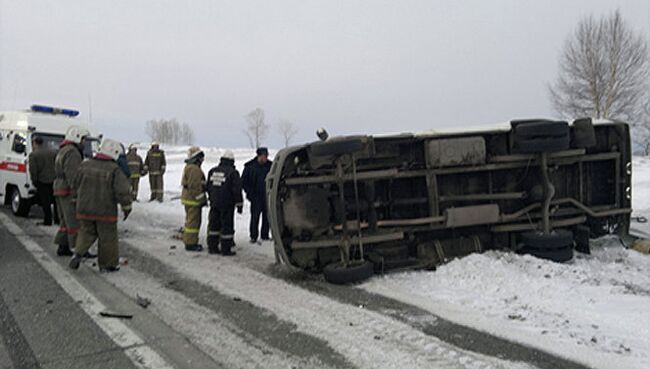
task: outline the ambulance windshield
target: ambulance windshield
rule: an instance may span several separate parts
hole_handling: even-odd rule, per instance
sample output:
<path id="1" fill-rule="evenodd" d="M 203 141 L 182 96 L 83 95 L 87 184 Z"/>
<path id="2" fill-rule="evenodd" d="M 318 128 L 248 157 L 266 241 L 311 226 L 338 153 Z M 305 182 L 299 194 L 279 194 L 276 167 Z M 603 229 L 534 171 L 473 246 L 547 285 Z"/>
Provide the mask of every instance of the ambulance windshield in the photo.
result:
<path id="1" fill-rule="evenodd" d="M 64 138 L 64 136 L 60 135 L 41 133 L 36 132 L 32 136 L 32 141 L 37 137 L 43 138 L 43 147 L 54 150 L 58 150 L 60 145 Z"/>

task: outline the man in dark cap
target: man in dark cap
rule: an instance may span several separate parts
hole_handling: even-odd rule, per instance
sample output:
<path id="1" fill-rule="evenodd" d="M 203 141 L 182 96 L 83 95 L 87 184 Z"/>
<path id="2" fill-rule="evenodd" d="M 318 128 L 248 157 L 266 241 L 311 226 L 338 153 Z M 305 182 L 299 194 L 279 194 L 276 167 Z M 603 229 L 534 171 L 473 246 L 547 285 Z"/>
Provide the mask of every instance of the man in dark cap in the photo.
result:
<path id="1" fill-rule="evenodd" d="M 58 224 L 59 222 L 56 205 L 53 193 L 53 184 L 55 177 L 55 173 L 54 168 L 57 151 L 46 146 L 42 137 L 36 136 L 32 142 L 33 151 L 29 156 L 29 171 L 32 182 L 36 188 L 39 203 L 43 210 L 44 218 L 42 225 L 48 226 L 52 225 L 52 207 L 54 204 L 54 222 Z"/>
<path id="2" fill-rule="evenodd" d="M 250 243 L 256 243 L 259 235 L 264 240 L 269 240 L 269 226 L 268 222 L 265 185 L 265 179 L 271 167 L 272 163 L 268 158 L 268 149 L 264 147 L 259 147 L 256 152 L 257 156 L 245 164 L 242 176 L 242 186 L 246 194 L 246 198 L 251 202 L 250 239 Z M 262 218 L 261 235 L 259 230 L 260 216 Z"/>

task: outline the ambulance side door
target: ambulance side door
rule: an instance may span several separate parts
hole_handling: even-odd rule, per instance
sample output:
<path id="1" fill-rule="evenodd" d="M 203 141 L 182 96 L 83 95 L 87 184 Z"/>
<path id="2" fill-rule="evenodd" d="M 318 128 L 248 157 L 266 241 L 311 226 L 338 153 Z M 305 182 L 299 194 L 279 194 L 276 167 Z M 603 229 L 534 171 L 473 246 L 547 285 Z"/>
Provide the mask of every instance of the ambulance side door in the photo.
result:
<path id="1" fill-rule="evenodd" d="M 0 170 L 4 179 L 3 192 L 8 185 L 15 185 L 20 192 L 21 197 L 25 198 L 29 197 L 28 189 L 32 185 L 28 182 L 27 165 L 27 158 L 28 142 L 26 133 L 19 131 L 11 131 L 3 135 L 3 143 L 0 160 Z"/>

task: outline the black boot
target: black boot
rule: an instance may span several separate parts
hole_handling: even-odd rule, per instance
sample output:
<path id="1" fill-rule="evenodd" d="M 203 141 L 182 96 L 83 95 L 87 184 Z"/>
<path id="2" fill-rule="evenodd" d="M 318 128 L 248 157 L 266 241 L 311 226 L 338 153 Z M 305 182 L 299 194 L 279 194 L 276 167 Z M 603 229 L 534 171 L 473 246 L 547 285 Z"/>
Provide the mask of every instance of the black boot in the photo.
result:
<path id="1" fill-rule="evenodd" d="M 69 263 L 69 267 L 74 270 L 77 270 L 79 267 L 83 257 L 80 255 L 75 253 L 73 257 L 70 261 Z"/>
<path id="2" fill-rule="evenodd" d="M 186 252 L 187 251 L 196 252 L 200 252 L 203 250 L 203 246 L 199 244 L 195 244 L 193 245 L 185 245 Z"/>
<path id="3" fill-rule="evenodd" d="M 69 247 L 68 245 L 59 245 L 57 251 L 57 255 L 60 256 L 72 256 L 73 254 L 73 253 Z"/>
<path id="4" fill-rule="evenodd" d="M 221 252 L 219 248 L 218 244 L 209 244 L 208 247 L 208 253 L 211 254 L 220 254 Z"/>
<path id="5" fill-rule="evenodd" d="M 232 241 L 233 240 L 226 240 L 222 242 L 222 252 L 221 252 L 223 256 L 231 256 L 236 255 L 236 252 L 232 251 L 231 249 L 234 244 Z"/>
<path id="6" fill-rule="evenodd" d="M 207 238 L 208 249 L 208 253 L 211 254 L 220 254 L 221 252 L 219 248 L 220 241 L 220 237 L 217 235 L 209 235 Z"/>

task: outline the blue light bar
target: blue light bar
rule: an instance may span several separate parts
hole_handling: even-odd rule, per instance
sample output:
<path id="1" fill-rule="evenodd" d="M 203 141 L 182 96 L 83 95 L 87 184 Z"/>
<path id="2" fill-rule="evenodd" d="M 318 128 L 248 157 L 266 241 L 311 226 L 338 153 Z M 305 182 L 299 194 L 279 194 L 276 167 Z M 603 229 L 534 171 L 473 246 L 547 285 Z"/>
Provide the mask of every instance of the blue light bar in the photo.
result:
<path id="1" fill-rule="evenodd" d="M 71 117 L 75 117 L 79 115 L 79 111 L 68 109 L 59 108 L 41 105 L 32 105 L 30 109 L 31 111 L 35 112 L 53 114 L 59 114 L 66 115 Z"/>

